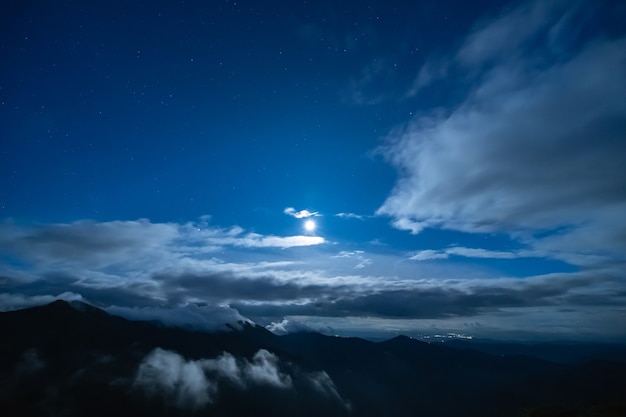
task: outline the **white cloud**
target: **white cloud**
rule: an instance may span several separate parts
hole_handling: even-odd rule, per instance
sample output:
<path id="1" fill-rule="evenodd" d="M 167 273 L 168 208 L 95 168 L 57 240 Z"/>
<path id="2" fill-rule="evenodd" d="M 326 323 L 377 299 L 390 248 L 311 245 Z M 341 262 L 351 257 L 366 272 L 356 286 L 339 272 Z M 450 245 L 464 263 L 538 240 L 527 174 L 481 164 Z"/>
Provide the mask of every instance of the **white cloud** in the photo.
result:
<path id="1" fill-rule="evenodd" d="M 329 397 L 339 401 L 347 410 L 351 410 L 351 406 L 350 402 L 343 399 L 339 393 L 333 381 L 328 374 L 324 371 L 317 372 L 313 372 L 308 374 L 308 379 L 313 386 L 320 392 L 324 394 Z"/>
<path id="2" fill-rule="evenodd" d="M 416 252 L 411 255 L 409 259 L 419 261 L 437 259 L 447 259 L 449 255 L 443 251 L 431 250 L 422 250 Z"/>
<path id="3" fill-rule="evenodd" d="M 446 249 L 446 254 L 475 258 L 505 259 L 510 259 L 520 257 L 521 255 L 520 253 L 501 251 L 495 251 L 478 248 L 456 247 Z"/>
<path id="4" fill-rule="evenodd" d="M 458 60 L 467 66 L 474 66 L 498 58 L 503 54 L 515 53 L 521 46 L 537 37 L 540 32 L 550 28 L 559 22 L 563 15 L 567 13 L 567 7 L 569 2 L 559 0 L 550 2 L 538 1 L 522 2 L 517 8 L 495 20 L 485 22 L 467 38 L 459 50 L 457 56 Z"/>
<path id="5" fill-rule="evenodd" d="M 215 359 L 205 359 L 201 360 L 202 367 L 206 370 L 215 374 L 219 377 L 221 377 L 238 386 L 244 386 L 243 378 L 239 363 L 237 361 L 234 356 L 227 352 L 224 352 Z"/>
<path id="6" fill-rule="evenodd" d="M 12 223 L 0 223 L 0 251 L 48 270 L 74 270 L 87 269 L 102 274 L 120 269 L 140 271 L 163 268 L 193 259 L 201 259 L 206 262 L 207 254 L 212 254 L 230 247 L 253 249 L 260 248 L 271 248 L 286 249 L 295 247 L 312 246 L 326 243 L 325 238 L 318 236 L 281 236 L 247 233 L 241 227 L 222 228 L 208 226 L 204 221 L 198 224 L 190 223 L 153 223 L 144 219 L 134 221 L 118 221 L 104 222 L 80 221 L 64 224 L 20 226 Z M 103 276 L 104 280 L 111 281 L 111 276 Z"/>
<path id="7" fill-rule="evenodd" d="M 545 46 L 542 52 L 557 55 L 563 51 L 558 41 L 564 41 L 564 33 L 570 37 L 575 36 L 580 29 L 580 19 L 584 21 L 593 10 L 587 10 L 581 2 L 570 2 L 559 0 L 547 2 L 535 0 L 521 3 L 515 8 L 506 7 L 500 11 L 500 17 L 493 19 L 486 19 L 478 23 L 456 51 L 451 52 L 445 56 L 438 55 L 427 59 L 418 72 L 404 97 L 416 97 L 423 88 L 442 80 L 453 78 L 465 82 L 481 79 L 485 74 L 489 74 L 489 67 L 496 63 L 496 69 L 504 63 L 508 64 L 524 60 L 524 54 L 537 48 L 537 42 Z"/>
<path id="8" fill-rule="evenodd" d="M 504 232 L 522 239 L 532 250 L 543 251 L 544 255 L 573 261 L 578 254 L 582 263 L 587 263 L 591 254 L 624 260 L 626 256 L 626 227 L 619 214 L 626 212 L 626 173 L 623 162 L 626 154 L 626 143 L 623 139 L 626 114 L 623 97 L 626 93 L 626 39 L 599 39 L 588 42 L 568 55 L 555 55 L 552 44 L 544 49 L 531 47 L 538 38 L 554 31 L 561 25 L 569 3 L 563 2 L 547 5 L 543 2 L 533 2 L 487 24 L 470 36 L 455 54 L 457 62 L 477 71 L 467 79 L 473 84 L 464 100 L 449 113 L 424 116 L 391 133 L 382 152 L 400 173 L 400 178 L 377 214 L 391 216 L 394 227 L 417 234 L 427 227 L 450 229 L 468 232 Z M 517 52 L 512 55 L 501 52 L 512 47 Z M 533 236 L 538 232 L 544 232 L 541 238 Z"/>
<path id="9" fill-rule="evenodd" d="M 372 259 L 364 257 L 364 251 L 360 250 L 354 251 L 340 251 L 339 254 L 332 256 L 332 258 L 338 259 L 342 258 L 353 259 L 357 261 L 357 263 L 353 268 L 360 269 L 365 268 L 373 263 Z"/>
<path id="10" fill-rule="evenodd" d="M 343 212 L 335 214 L 336 217 L 338 217 L 346 219 L 352 219 L 365 220 L 366 216 L 353 213 L 346 213 Z"/>
<path id="11" fill-rule="evenodd" d="M 288 207 L 284 209 L 284 213 L 299 219 L 302 218 L 315 217 L 320 216 L 322 215 L 318 212 L 312 212 L 308 210 L 304 209 L 304 210 L 297 211 L 292 207 Z"/>
<path id="12" fill-rule="evenodd" d="M 308 332 L 313 332 L 314 330 L 310 327 L 303 323 L 297 321 L 284 318 L 280 321 L 273 322 L 264 327 L 273 333 L 278 335 L 282 335 L 291 333 Z"/>
<path id="13" fill-rule="evenodd" d="M 311 246 L 322 244 L 327 242 L 324 238 L 319 236 L 306 236 L 302 235 L 288 236 L 282 236 L 262 235 L 254 233 L 248 233 L 246 234 L 233 234 L 226 236 L 222 235 L 218 236 L 206 236 L 203 242 L 212 247 L 216 247 L 231 246 L 249 248 L 276 248 L 285 249 L 294 247 Z"/>
<path id="14" fill-rule="evenodd" d="M 226 323 L 237 328 L 240 322 L 252 323 L 252 321 L 244 317 L 235 309 L 225 306 L 205 305 L 199 306 L 191 303 L 185 305 L 167 308 L 168 307 L 129 307 L 111 306 L 104 308 L 108 313 L 126 318 L 130 320 L 143 321 L 158 321 L 165 325 L 175 327 L 184 327 L 198 330 L 207 331 L 227 330 Z"/>
<path id="15" fill-rule="evenodd" d="M 351 258 L 356 256 L 360 256 L 365 252 L 361 250 L 357 250 L 355 251 L 341 251 L 336 255 L 332 256 L 332 258 Z"/>
<path id="16" fill-rule="evenodd" d="M 424 121 L 411 124 L 407 129 L 396 134 L 386 152 L 391 161 L 405 173 L 378 213 L 395 216 L 395 226 L 417 233 L 425 223 L 470 231 L 498 231 L 513 228 L 543 228 L 575 223 L 589 219 L 591 208 L 609 209 L 616 204 L 624 204 L 621 156 L 624 152 L 619 140 L 619 120 L 626 117 L 626 110 L 622 108 L 620 92 L 626 88 L 623 59 L 625 42 L 616 42 L 592 47 L 568 64 L 548 71 L 533 84 L 525 84 L 505 97 L 491 97 L 503 91 L 498 91 L 476 102 L 470 100 L 447 118 L 433 121 L 429 128 Z M 600 77 L 595 66 L 606 69 Z M 481 88 L 492 88 L 488 80 Z"/>
<path id="17" fill-rule="evenodd" d="M 220 379 L 224 379 L 234 383 L 241 388 L 245 388 L 248 383 L 273 386 L 281 388 L 292 388 L 292 377 L 280 371 L 279 357 L 268 351 L 263 349 L 256 352 L 251 361 L 244 359 L 237 360 L 230 354 L 226 352 L 214 359 L 187 360 L 176 352 L 156 348 L 145 357 L 140 364 L 134 382 L 134 386 L 143 390 L 150 395 L 157 396 L 162 396 L 172 404 L 180 408 L 197 409 L 216 401 L 218 395 Z M 325 381 L 327 388 L 334 388 L 332 381 Z"/>
<path id="18" fill-rule="evenodd" d="M 72 223 L 25 226 L 21 226 L 11 223 L 0 224 L 0 249 L 53 267 L 67 265 L 77 266 L 86 265 L 105 267 L 120 263 L 126 263 L 138 258 L 165 251 L 168 246 L 184 232 L 184 228 L 177 224 L 165 223 L 153 223 L 145 219 L 141 219 L 134 221 L 112 221 L 108 222 L 78 221 Z"/>
<path id="19" fill-rule="evenodd" d="M 57 295 L 28 295 L 17 293 L 0 293 L 0 311 L 8 311 L 32 307 L 50 303 L 56 300 L 62 299 L 69 301 L 85 301 L 81 295 L 71 292 L 64 292 Z"/>
<path id="20" fill-rule="evenodd" d="M 392 223 L 393 226 L 401 230 L 408 230 L 413 234 L 417 234 L 421 232 L 424 228 L 428 227 L 428 221 L 415 221 L 410 219 L 406 217 L 399 217 L 394 219 Z M 379 214 L 384 212 L 379 210 Z"/>
<path id="21" fill-rule="evenodd" d="M 281 361 L 278 356 L 264 349 L 258 350 L 250 360 L 243 358 L 235 358 L 232 354 L 225 352 L 215 358 L 187 359 L 175 352 L 157 348 L 147 355 L 140 363 L 134 380 L 134 388 L 143 390 L 149 395 L 162 397 L 172 405 L 186 409 L 196 410 L 209 404 L 218 402 L 220 389 L 225 383 L 240 390 L 248 390 L 258 386 L 269 386 L 282 389 L 293 389 L 295 379 L 304 383 L 312 388 L 312 393 L 335 400 L 345 408 L 349 408 L 350 404 L 341 397 L 333 381 L 325 371 L 305 372 L 293 364 Z M 299 391 L 292 391 L 297 395 L 308 395 Z"/>
<path id="22" fill-rule="evenodd" d="M 324 238 L 319 236 L 302 236 L 304 235 L 282 237 L 276 236 L 263 236 L 255 234 L 248 234 L 237 242 L 235 246 L 254 247 L 262 247 L 289 248 L 293 247 L 318 245 L 326 242 Z"/>
<path id="23" fill-rule="evenodd" d="M 290 388 L 292 385 L 292 380 L 290 376 L 279 371 L 278 357 L 265 349 L 260 349 L 253 357 L 251 361 L 246 364 L 243 370 L 245 376 L 258 383 L 271 385 L 282 388 Z"/>
<path id="24" fill-rule="evenodd" d="M 372 264 L 373 261 L 371 259 L 367 258 L 361 258 L 360 260 L 355 266 L 356 269 L 361 269 L 367 267 Z"/>
<path id="25" fill-rule="evenodd" d="M 140 365 L 134 382 L 135 386 L 143 389 L 150 395 L 162 395 L 178 407 L 195 409 L 213 402 L 217 391 L 217 384 L 207 379 L 201 361 L 186 360 L 181 356 L 173 352 L 157 348 L 147 355 Z"/>
<path id="26" fill-rule="evenodd" d="M 454 255 L 463 257 L 474 258 L 501 259 L 510 259 L 528 256 L 533 256 L 533 254 L 528 251 L 519 251 L 515 252 L 497 251 L 488 250 L 480 248 L 456 247 L 452 247 L 440 250 L 423 250 L 415 252 L 408 259 L 420 261 L 439 259 L 447 259 L 450 255 Z"/>

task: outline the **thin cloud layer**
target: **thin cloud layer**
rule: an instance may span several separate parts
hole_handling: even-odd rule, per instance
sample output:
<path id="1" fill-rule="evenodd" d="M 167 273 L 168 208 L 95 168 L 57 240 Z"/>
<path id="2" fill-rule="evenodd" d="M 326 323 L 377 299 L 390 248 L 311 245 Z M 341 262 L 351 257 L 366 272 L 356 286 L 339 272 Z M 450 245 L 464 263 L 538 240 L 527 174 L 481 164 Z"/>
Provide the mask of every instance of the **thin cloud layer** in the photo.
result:
<path id="1" fill-rule="evenodd" d="M 450 255 L 472 258 L 503 259 L 512 259 L 520 257 L 528 257 L 532 256 L 532 253 L 525 251 L 512 252 L 487 250 L 479 248 L 456 247 L 452 247 L 442 250 L 424 250 L 416 252 L 411 255 L 409 259 L 418 261 L 438 259 L 447 259 Z"/>
<path id="2" fill-rule="evenodd" d="M 0 250 L 14 256 L 27 258 L 32 261 L 58 266 L 62 264 L 111 266 L 118 262 L 127 265 L 137 259 L 157 255 L 154 260 L 158 261 L 161 256 L 171 257 L 182 251 L 186 253 L 211 253 L 229 247 L 258 248 L 288 248 L 324 244 L 326 239 L 316 236 L 274 236 L 248 232 L 236 226 L 227 229 L 210 226 L 204 222 L 196 223 L 154 223 L 144 219 L 134 221 L 120 221 L 104 222 L 80 221 L 64 224 L 54 224 L 25 227 L 10 223 L 0 224 Z"/>
<path id="3" fill-rule="evenodd" d="M 340 212 L 340 213 L 335 214 L 335 216 L 340 218 L 347 219 L 352 219 L 365 220 L 367 216 L 353 213 L 347 212 L 349 213 L 344 212 Z"/>
<path id="4" fill-rule="evenodd" d="M 336 255 L 332 258 L 339 259 L 350 259 L 356 262 L 354 266 L 355 269 L 361 269 L 366 267 L 372 264 L 372 260 L 366 257 L 364 251 L 360 250 L 354 251 L 341 251 Z"/>

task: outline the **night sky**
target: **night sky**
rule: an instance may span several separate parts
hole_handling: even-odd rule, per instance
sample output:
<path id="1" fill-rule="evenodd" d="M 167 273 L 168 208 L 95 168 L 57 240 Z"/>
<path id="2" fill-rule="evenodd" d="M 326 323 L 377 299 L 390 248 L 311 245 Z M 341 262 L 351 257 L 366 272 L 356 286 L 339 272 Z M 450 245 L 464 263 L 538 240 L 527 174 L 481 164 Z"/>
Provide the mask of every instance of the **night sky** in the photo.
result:
<path id="1" fill-rule="evenodd" d="M 60 298 L 86 301 L 119 315 L 211 328 L 218 322 L 247 318 L 280 333 L 301 329 L 370 337 L 448 333 L 517 340 L 626 340 L 626 27 L 626 3 L 619 1 L 250 1 L 113 1 L 4 1 L 0 7 L 0 311 L 26 307 Z"/>

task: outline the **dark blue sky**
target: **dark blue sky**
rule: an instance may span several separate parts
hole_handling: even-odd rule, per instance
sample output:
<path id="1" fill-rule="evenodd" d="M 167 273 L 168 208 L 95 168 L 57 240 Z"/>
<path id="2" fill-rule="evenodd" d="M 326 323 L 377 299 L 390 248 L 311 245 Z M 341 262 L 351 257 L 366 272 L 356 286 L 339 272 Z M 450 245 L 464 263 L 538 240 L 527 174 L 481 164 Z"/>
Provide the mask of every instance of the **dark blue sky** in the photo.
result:
<path id="1" fill-rule="evenodd" d="M 3 310 L 65 296 L 136 312 L 197 305 L 227 305 L 260 323 L 297 323 L 349 333 L 426 332 L 431 329 L 498 337 L 614 338 L 623 333 L 624 309 L 626 245 L 626 172 L 622 164 L 626 153 L 626 33 L 621 27 L 626 11 L 622 2 L 554 1 L 521 2 L 391 1 L 381 2 L 281 1 L 19 2 L 0 6 L 0 263 Z M 306 219 L 316 221 L 315 231 L 303 230 Z"/>

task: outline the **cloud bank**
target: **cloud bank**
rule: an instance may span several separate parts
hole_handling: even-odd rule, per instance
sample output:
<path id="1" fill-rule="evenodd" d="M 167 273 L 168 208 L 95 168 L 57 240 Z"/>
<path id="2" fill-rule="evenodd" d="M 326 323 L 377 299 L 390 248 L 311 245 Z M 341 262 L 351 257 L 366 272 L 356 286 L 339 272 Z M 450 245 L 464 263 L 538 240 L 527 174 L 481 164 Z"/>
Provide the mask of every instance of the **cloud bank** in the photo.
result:
<path id="1" fill-rule="evenodd" d="M 278 333 L 294 331 L 296 327 L 317 329 L 338 328 L 337 322 L 353 322 L 353 330 L 361 328 L 360 321 L 370 318 L 398 320 L 396 327 L 406 320 L 439 320 L 440 324 L 464 318 L 487 325 L 505 311 L 517 309 L 513 314 L 523 318 L 525 311 L 547 311 L 544 319 L 558 322 L 566 315 L 572 320 L 570 311 L 577 311 L 577 327 L 559 327 L 563 337 L 571 338 L 593 315 L 604 314 L 612 324 L 626 317 L 622 269 L 612 264 L 566 273 L 556 273 L 518 278 L 467 276 L 466 268 L 452 276 L 449 268 L 439 277 L 429 276 L 427 263 L 448 258 L 499 259 L 512 260 L 524 256 L 542 256 L 539 250 L 494 251 L 460 246 L 384 255 L 360 250 L 329 248 L 326 252 L 308 251 L 296 261 L 285 255 L 285 249 L 275 247 L 273 253 L 261 248 L 234 246 L 216 253 L 213 247 L 204 245 L 206 235 L 241 235 L 238 230 L 195 228 L 190 225 L 155 224 L 140 222 L 77 223 L 32 227 L 9 225 L 2 236 L 4 261 L 0 266 L 0 308 L 7 310 L 42 304 L 60 298 L 85 301 L 132 320 L 158 320 L 168 326 L 180 326 L 207 331 L 226 330 L 226 324 L 249 321 L 269 326 Z M 85 241 L 95 249 L 75 252 L 70 249 Z M 619 326 L 614 326 L 605 333 L 616 337 L 620 332 Z M 145 229 L 151 233 L 134 233 Z M 96 230 L 108 230 L 101 235 Z"/>

